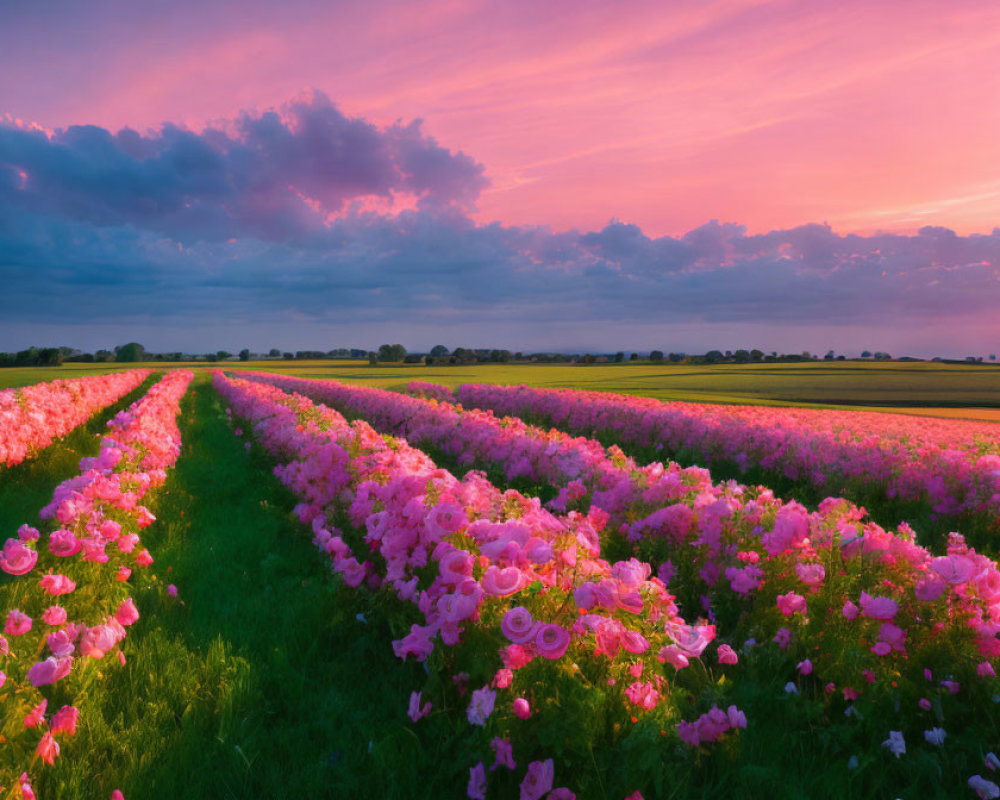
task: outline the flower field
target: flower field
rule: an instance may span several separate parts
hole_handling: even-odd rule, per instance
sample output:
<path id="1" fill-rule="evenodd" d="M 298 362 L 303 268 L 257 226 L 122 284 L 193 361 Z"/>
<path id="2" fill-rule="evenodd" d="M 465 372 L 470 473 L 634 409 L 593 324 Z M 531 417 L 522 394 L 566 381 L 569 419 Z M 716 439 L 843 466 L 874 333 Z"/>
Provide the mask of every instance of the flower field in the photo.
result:
<path id="1" fill-rule="evenodd" d="M 742 474 L 753 468 L 810 486 L 827 495 L 841 494 L 855 498 L 926 502 L 933 515 L 956 520 L 974 513 L 994 520 L 1000 515 L 1000 448 L 993 424 L 882 413 L 661 402 L 647 398 L 596 392 L 463 383 L 451 397 L 463 405 L 521 417 L 571 432 L 665 454 L 681 453 L 705 466 L 734 465 Z M 409 384 L 413 392 L 445 400 L 451 394 L 445 387 L 418 382 Z"/>
<path id="2" fill-rule="evenodd" d="M 907 416 L 880 428 L 870 414 L 685 406 L 685 413 L 656 401 L 510 387 L 462 386 L 456 396 L 434 385 L 410 386 L 415 395 L 266 373 L 200 375 L 177 370 L 112 419 L 96 451 L 80 459 L 79 473 L 54 482 L 52 501 L 7 537 L 0 559 L 4 630 L 0 645 L 0 797 L 165 796 L 166 771 L 195 773 L 180 796 L 355 796 L 504 798 L 815 797 L 999 797 L 1000 703 L 1000 582 L 995 545 L 970 546 L 959 532 L 932 543 L 904 522 L 880 525 L 850 499 L 853 483 L 867 481 L 934 504 L 942 516 L 996 513 L 995 430 L 988 425 L 935 422 L 918 431 Z M 808 506 L 763 486 L 713 477 L 713 460 L 742 458 L 829 491 L 831 496 Z M 257 636 L 278 684 L 254 672 L 257 650 L 226 652 L 226 640 L 201 645 L 201 629 L 230 637 Z M 705 466 L 629 457 L 624 446 L 700 452 Z M 112 746 L 108 725 L 143 732 L 145 747 Z M 115 697 L 125 690 L 168 705 L 155 715 Z M 272 513 L 285 519 L 287 540 L 267 539 Z M 262 619 L 285 606 L 293 611 L 279 626 Z M 186 478 L 187 459 L 201 459 L 197 478 Z M 181 686 L 164 687 L 155 675 L 169 672 Z M 267 552 L 244 561 L 256 538 Z M 278 743 L 308 730 L 291 751 Z M 244 461 L 266 471 L 250 480 Z M 343 655 L 364 646 L 364 662 Z M 267 721 L 250 723 L 263 703 Z"/>

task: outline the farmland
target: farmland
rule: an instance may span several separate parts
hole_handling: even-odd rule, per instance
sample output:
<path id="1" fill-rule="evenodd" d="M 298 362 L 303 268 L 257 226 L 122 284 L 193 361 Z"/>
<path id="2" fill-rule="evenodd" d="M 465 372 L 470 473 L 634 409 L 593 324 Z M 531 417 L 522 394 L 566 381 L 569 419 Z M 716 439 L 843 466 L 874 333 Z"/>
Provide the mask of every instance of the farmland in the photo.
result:
<path id="1" fill-rule="evenodd" d="M 38 797 L 292 797 L 719 797 L 943 797 L 989 795 L 998 739 L 995 666 L 1000 658 L 996 512 L 988 443 L 1000 372 L 979 366 L 869 363 L 686 367 L 640 364 L 579 366 L 373 367 L 352 362 L 220 363 L 228 377 L 190 366 L 136 377 L 92 410 L 88 421 L 0 472 L 0 518 L 6 529 L 0 597 L 6 617 L 0 786 L 18 798 L 22 772 Z M 771 405 L 762 427 L 782 427 L 781 405 L 841 406 L 849 429 L 851 409 L 917 410 L 961 425 L 940 429 L 969 465 L 969 482 L 935 495 L 958 462 L 934 462 L 925 443 L 899 449 L 931 423 L 903 414 L 877 432 L 882 454 L 903 453 L 922 479 L 902 501 L 892 479 L 905 462 L 885 461 L 887 473 L 849 471 L 855 440 L 846 436 L 818 485 L 783 446 L 739 444 L 744 462 L 674 446 L 663 427 L 641 442 L 609 424 L 573 428 L 547 405 L 518 410 L 524 422 L 472 409 L 493 396 L 459 389 L 464 409 L 399 393 L 413 379 L 440 384 L 526 384 L 688 401 Z M 113 373 L 122 365 L 69 365 L 58 370 L 6 370 L 6 386 Z M 46 599 L 37 578 L 65 573 L 75 589 Z M 810 440 L 804 450 L 832 452 L 833 440 Z M 944 533 L 969 527 L 969 545 Z M 71 726 L 60 708 L 79 709 Z M 801 431 L 819 430 L 805 415 Z"/>

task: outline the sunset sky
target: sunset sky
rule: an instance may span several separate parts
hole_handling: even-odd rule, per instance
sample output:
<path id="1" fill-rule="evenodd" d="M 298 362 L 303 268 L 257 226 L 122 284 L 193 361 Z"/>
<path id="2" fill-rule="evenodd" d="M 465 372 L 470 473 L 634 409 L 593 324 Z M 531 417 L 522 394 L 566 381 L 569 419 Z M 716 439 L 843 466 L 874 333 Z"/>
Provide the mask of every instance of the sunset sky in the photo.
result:
<path id="1" fill-rule="evenodd" d="M 436 344 L 524 349 L 762 349 L 962 355 L 1000 351 L 1000 4 L 994 2 L 753 2 L 282 2 L 14 2 L 0 16 L 0 351 L 56 343 L 96 349 L 136 339 L 155 350 L 371 348 L 391 339 L 417 350 Z"/>

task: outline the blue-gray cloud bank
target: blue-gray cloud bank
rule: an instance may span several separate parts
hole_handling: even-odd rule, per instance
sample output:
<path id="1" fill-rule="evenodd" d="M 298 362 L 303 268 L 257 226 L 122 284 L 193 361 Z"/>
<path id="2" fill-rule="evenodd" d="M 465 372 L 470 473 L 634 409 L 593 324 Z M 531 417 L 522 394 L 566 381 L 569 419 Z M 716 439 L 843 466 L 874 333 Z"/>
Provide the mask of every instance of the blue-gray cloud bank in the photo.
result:
<path id="1" fill-rule="evenodd" d="M 0 122 L 0 349 L 60 343 L 94 347 L 142 334 L 158 350 L 277 345 L 312 349 L 400 340 L 421 348 L 439 340 L 452 344 L 509 346 L 514 349 L 651 347 L 692 350 L 746 345 L 785 350 L 865 347 L 947 353 L 1000 349 L 1000 330 L 994 321 L 1000 295 L 1000 228 L 987 235 L 959 236 L 947 229 L 926 226 L 913 235 L 841 235 L 817 223 L 753 236 L 740 225 L 709 223 L 678 237 L 649 238 L 638 227 L 614 221 L 598 232 L 557 232 L 541 227 L 476 225 L 469 215 L 488 183 L 483 165 L 425 135 L 419 122 L 381 127 L 343 115 L 324 95 L 314 92 L 267 113 L 247 114 L 197 133 L 169 125 L 145 134 L 86 126 L 51 132 Z"/>

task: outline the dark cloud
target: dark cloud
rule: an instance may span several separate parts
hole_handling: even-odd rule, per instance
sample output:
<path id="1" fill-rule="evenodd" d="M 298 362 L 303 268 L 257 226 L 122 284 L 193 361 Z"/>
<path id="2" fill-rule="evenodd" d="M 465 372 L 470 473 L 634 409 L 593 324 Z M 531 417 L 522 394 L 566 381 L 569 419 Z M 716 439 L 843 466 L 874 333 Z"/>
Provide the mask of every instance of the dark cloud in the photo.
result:
<path id="1" fill-rule="evenodd" d="M 636 226 L 614 220 L 598 232 L 554 232 L 544 227 L 476 225 L 466 213 L 486 184 L 483 168 L 466 155 L 443 148 L 413 123 L 382 128 L 343 115 L 323 96 L 315 95 L 266 114 L 246 115 L 199 135 L 168 124 L 154 134 L 75 127 L 53 134 L 0 125 L 0 319 L 5 337 L 40 324 L 153 324 L 178 332 L 229 326 L 300 326 L 302 346 L 310 346 L 310 326 L 340 324 L 445 329 L 533 331 L 607 331 L 607 347 L 617 347 L 616 333 L 640 322 L 703 329 L 706 347 L 712 330 L 769 325 L 795 339 L 808 329 L 890 327 L 901 337 L 934 326 L 958 329 L 974 318 L 987 325 L 1000 301 L 1000 228 L 989 235 L 959 236 L 945 228 L 925 227 L 915 234 L 840 235 L 824 224 L 750 235 L 742 225 L 710 222 L 679 237 L 648 237 Z M 363 198 L 402 196 L 415 196 L 417 207 L 394 214 L 363 212 Z"/>
<path id="2" fill-rule="evenodd" d="M 242 115 L 224 129 L 210 129 L 198 134 L 168 124 L 146 136 L 125 128 L 116 134 L 95 126 L 74 126 L 51 134 L 0 123 L 0 205 L 102 226 L 132 225 L 163 233 L 185 243 L 245 236 L 284 241 L 321 229 L 328 215 L 342 212 L 350 201 L 375 197 L 390 203 L 395 195 L 412 195 L 423 206 L 469 209 L 487 183 L 482 166 L 462 153 L 451 153 L 422 132 L 419 121 L 382 129 L 364 120 L 347 118 L 322 93 L 313 93 L 276 111 Z"/>

